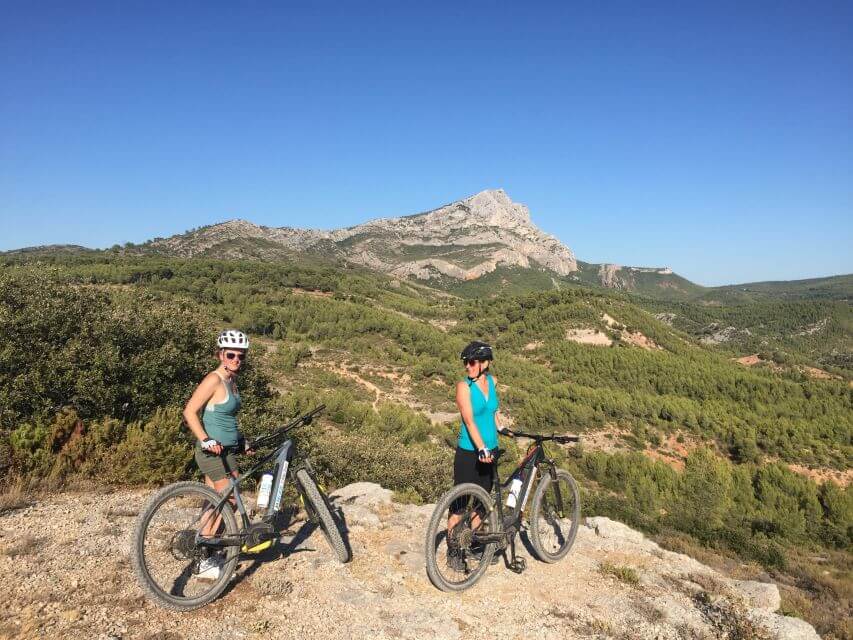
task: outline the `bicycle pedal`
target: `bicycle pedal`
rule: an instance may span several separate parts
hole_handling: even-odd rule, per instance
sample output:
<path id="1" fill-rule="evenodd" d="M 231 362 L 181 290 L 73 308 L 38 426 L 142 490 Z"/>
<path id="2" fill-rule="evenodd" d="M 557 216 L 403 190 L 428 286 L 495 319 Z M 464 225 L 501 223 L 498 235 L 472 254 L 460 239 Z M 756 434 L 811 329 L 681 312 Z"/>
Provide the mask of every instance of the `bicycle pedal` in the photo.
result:
<path id="1" fill-rule="evenodd" d="M 524 558 L 515 558 L 509 565 L 509 569 L 517 574 L 521 574 L 526 568 L 526 562 Z"/>

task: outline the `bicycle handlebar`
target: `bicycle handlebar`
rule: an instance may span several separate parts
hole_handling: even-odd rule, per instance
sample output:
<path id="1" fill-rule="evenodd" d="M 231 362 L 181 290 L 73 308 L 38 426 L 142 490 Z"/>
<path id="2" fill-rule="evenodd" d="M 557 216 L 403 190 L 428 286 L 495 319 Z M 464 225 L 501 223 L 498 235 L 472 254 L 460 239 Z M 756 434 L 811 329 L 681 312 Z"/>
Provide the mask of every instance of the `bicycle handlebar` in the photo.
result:
<path id="1" fill-rule="evenodd" d="M 250 448 L 255 449 L 275 441 L 280 438 L 288 432 L 300 426 L 310 424 L 313 418 L 325 409 L 326 405 L 322 404 L 308 413 L 296 418 L 286 425 L 275 431 L 265 435 L 256 438 L 250 442 Z"/>
<path id="2" fill-rule="evenodd" d="M 549 441 L 554 441 L 560 443 L 580 442 L 580 436 L 567 434 L 565 435 L 553 434 L 549 435 L 539 434 L 532 434 L 506 429 L 502 434 L 511 437 L 526 437 L 534 440 L 538 442 Z"/>

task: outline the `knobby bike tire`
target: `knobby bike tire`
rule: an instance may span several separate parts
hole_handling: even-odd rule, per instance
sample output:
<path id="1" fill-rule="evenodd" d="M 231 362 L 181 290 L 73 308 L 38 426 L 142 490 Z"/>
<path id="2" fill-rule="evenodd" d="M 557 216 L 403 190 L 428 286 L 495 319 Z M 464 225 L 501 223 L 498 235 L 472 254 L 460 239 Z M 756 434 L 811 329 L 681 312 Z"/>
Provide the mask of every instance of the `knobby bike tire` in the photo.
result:
<path id="1" fill-rule="evenodd" d="M 571 522 L 570 529 L 559 549 L 553 552 L 545 548 L 542 538 L 545 532 L 540 528 L 542 524 L 539 517 L 543 515 L 545 496 L 548 490 L 553 483 L 553 479 L 548 471 L 543 472 L 533 497 L 530 515 L 530 539 L 538 558 L 542 561 L 548 563 L 554 563 L 563 558 L 570 550 L 577 534 L 580 518 L 580 498 L 577 484 L 571 475 L 565 470 L 559 469 L 555 472 L 560 486 L 568 486 L 570 495 L 565 497 L 571 499 L 570 514 Z"/>
<path id="2" fill-rule="evenodd" d="M 145 559 L 145 542 L 147 529 L 158 509 L 164 505 L 169 499 L 182 494 L 187 495 L 195 494 L 215 505 L 221 498 L 220 494 L 208 486 L 197 482 L 188 481 L 168 485 L 150 497 L 137 519 L 133 536 L 131 558 L 134 572 L 139 584 L 147 596 L 163 608 L 175 611 L 188 611 L 202 607 L 218 597 L 226 587 L 235 569 L 239 553 L 238 547 L 227 547 L 226 552 L 226 560 L 221 566 L 219 579 L 211 582 L 211 588 L 202 595 L 194 598 L 177 597 L 163 590 L 152 577 Z M 224 526 L 224 535 L 235 536 L 239 533 L 231 504 L 227 502 L 221 508 L 222 522 Z"/>
<path id="3" fill-rule="evenodd" d="M 296 479 L 302 489 L 310 508 L 314 511 L 319 521 L 319 525 L 329 544 L 341 563 L 347 563 L 351 558 L 351 552 L 342 537 L 337 521 L 333 515 L 332 510 L 327 500 L 309 473 L 304 469 L 300 469 L 296 474 Z"/>
<path id="4" fill-rule="evenodd" d="M 484 523 L 487 532 L 497 532 L 497 515 L 491 495 L 478 485 L 471 483 L 464 483 L 455 486 L 440 498 L 431 517 L 427 530 L 425 544 L 425 552 L 426 568 L 428 576 L 433 585 L 444 592 L 461 591 L 471 587 L 482 577 L 489 566 L 497 545 L 493 543 L 485 546 L 479 565 L 465 580 L 457 582 L 448 581 L 443 575 L 438 565 L 436 552 L 440 533 L 446 527 L 449 510 L 452 504 L 458 499 L 464 496 L 470 496 L 479 500 L 488 510 L 488 520 Z"/>

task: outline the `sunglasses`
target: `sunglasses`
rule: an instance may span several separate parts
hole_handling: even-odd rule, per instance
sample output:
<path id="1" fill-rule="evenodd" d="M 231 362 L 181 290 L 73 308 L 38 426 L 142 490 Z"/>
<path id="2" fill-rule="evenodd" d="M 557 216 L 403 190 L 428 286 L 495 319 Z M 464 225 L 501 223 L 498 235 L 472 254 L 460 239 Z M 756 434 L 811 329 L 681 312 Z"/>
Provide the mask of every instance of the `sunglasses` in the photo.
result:
<path id="1" fill-rule="evenodd" d="M 243 353 L 227 352 L 225 354 L 226 359 L 231 360 L 236 359 L 241 362 L 245 360 L 246 354 Z"/>
<path id="2" fill-rule="evenodd" d="M 471 366 L 475 365 L 478 361 L 474 359 L 463 360 L 465 366 Z"/>

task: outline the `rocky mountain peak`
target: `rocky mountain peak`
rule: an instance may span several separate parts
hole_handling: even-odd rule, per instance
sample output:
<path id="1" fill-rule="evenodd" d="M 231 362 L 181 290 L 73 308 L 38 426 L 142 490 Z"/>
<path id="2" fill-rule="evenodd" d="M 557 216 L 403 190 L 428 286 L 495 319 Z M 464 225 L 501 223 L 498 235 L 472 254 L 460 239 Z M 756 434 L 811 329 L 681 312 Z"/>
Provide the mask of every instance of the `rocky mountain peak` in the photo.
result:
<path id="1" fill-rule="evenodd" d="M 495 227 L 514 228 L 520 225 L 531 225 L 530 212 L 525 205 L 513 202 L 502 188 L 495 190 L 485 190 L 458 202 L 455 206 L 469 209 L 472 219 L 482 225 Z"/>
<path id="2" fill-rule="evenodd" d="M 277 251 L 322 251 L 327 255 L 334 254 L 341 259 L 402 277 L 425 279 L 447 277 L 464 280 L 476 279 L 500 267 L 544 268 L 562 276 L 577 270 L 577 262 L 571 250 L 553 236 L 543 232 L 531 220 L 530 211 L 525 205 L 513 202 L 503 189 L 486 190 L 427 212 L 403 217 L 376 219 L 349 228 L 330 231 L 303 229 L 262 227 L 241 219 L 235 219 L 155 242 L 156 249 L 183 256 L 199 255 L 208 252 L 222 255 L 221 245 L 235 239 L 255 241 L 262 255 L 273 259 Z M 245 251 L 242 244 L 234 250 Z"/>

